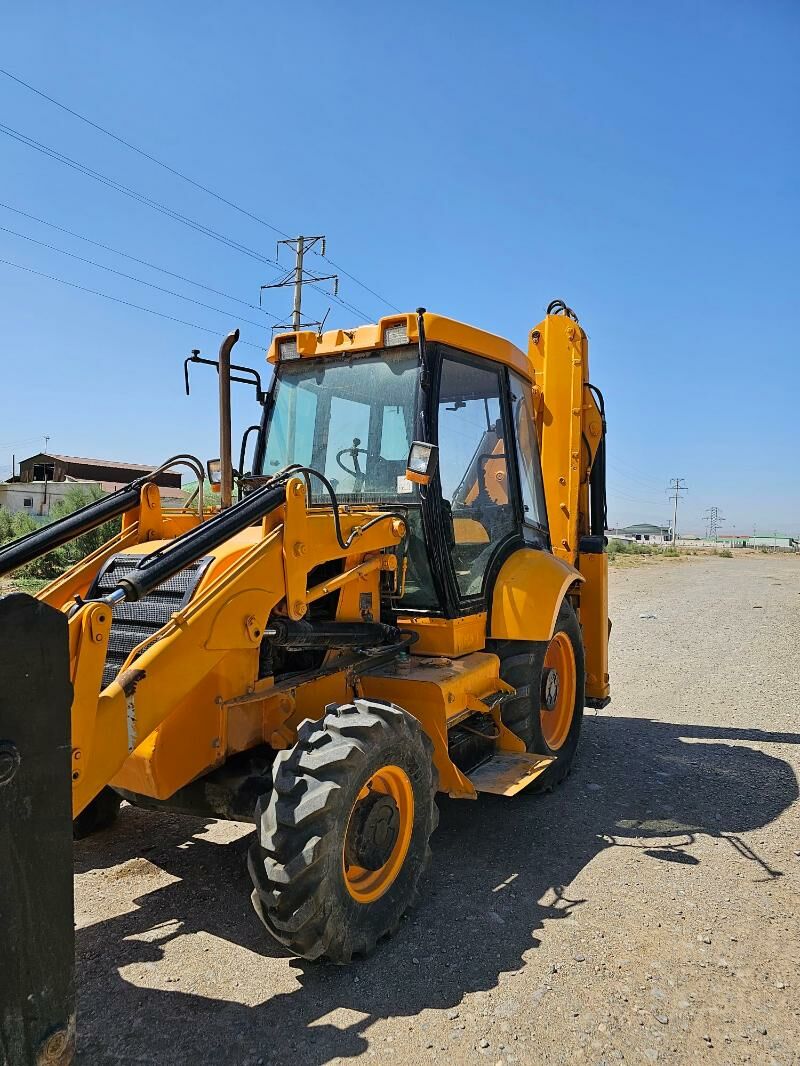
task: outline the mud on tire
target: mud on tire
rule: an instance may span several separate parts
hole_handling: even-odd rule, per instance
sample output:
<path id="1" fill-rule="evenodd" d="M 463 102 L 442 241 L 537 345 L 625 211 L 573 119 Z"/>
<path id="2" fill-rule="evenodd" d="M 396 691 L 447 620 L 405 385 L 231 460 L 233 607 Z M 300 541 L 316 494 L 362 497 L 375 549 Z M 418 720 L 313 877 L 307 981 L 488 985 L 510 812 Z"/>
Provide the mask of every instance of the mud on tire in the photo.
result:
<path id="1" fill-rule="evenodd" d="M 404 912 L 415 902 L 420 881 L 430 858 L 429 839 L 438 821 L 435 797 L 437 779 L 431 742 L 416 719 L 394 705 L 361 699 L 329 711 L 321 721 L 302 723 L 295 746 L 278 754 L 273 768 L 274 790 L 260 799 L 256 809 L 256 841 L 249 851 L 248 864 L 254 885 L 253 905 L 272 936 L 306 959 L 327 959 L 341 964 L 372 951 L 380 939 L 394 932 Z M 399 870 L 381 894 L 368 903 L 356 899 L 349 887 L 345 864 L 345 844 L 354 807 L 363 801 L 366 784 L 384 768 L 401 773 L 414 797 L 409 809 L 410 838 Z"/>

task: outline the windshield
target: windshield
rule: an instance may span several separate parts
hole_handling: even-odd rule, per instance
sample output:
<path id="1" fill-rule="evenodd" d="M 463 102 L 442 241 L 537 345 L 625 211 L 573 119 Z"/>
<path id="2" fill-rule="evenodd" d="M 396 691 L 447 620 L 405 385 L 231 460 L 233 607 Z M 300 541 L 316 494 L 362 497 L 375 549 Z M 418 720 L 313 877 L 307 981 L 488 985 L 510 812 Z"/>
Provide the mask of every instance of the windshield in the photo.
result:
<path id="1" fill-rule="evenodd" d="M 330 358 L 282 362 L 277 371 L 274 400 L 268 423 L 263 475 L 270 475 L 294 463 L 318 469 L 331 481 L 341 503 L 416 502 L 416 487 L 405 478 L 406 462 L 414 434 L 418 378 L 418 356 L 414 346 L 404 346 L 346 360 Z M 312 482 L 313 502 L 327 502 L 327 496 L 319 482 Z"/>

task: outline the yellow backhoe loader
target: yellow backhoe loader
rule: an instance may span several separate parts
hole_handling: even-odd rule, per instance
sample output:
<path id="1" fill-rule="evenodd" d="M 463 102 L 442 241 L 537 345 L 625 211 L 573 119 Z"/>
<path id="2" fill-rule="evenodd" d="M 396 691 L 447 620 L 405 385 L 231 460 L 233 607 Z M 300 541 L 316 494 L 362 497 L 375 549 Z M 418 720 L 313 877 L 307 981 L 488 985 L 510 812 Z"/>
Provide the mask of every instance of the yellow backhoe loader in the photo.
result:
<path id="1" fill-rule="evenodd" d="M 0 601 L 0 840 L 4 861 L 0 946 L 6 961 L 0 1047 L 11 1062 L 68 1062 L 73 1046 L 71 838 L 111 826 L 121 802 L 256 823 L 249 859 L 255 910 L 273 937 L 302 957 L 347 963 L 393 932 L 418 892 L 437 821 L 436 792 L 460 799 L 550 789 L 567 775 L 576 754 L 584 708 L 609 702 L 605 474 L 605 416 L 602 395 L 589 379 L 587 338 L 572 310 L 555 300 L 522 349 L 496 336 L 421 309 L 354 329 L 276 335 L 267 356 L 275 372 L 266 391 L 257 372 L 230 362 L 238 331 L 225 338 L 216 361 L 191 355 L 184 370 L 205 362 L 218 370 L 221 408 L 220 459 L 203 466 L 192 455 L 175 456 L 158 470 L 187 466 L 198 476 L 197 497 L 181 510 L 163 511 L 154 473 L 0 549 L 0 576 L 119 515 L 120 533 L 34 596 L 12 594 Z M 243 440 L 237 469 L 231 460 L 230 381 L 253 383 L 262 412 Z M 219 506 L 206 505 L 206 477 L 219 493 Z"/>

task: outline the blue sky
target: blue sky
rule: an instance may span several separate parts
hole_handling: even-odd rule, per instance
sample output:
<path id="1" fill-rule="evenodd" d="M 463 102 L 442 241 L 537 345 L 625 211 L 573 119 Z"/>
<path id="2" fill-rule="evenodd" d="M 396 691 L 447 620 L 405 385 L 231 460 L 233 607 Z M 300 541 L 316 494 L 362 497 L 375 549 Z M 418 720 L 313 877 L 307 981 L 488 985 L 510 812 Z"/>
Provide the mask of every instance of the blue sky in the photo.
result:
<path id="1" fill-rule="evenodd" d="M 702 512 L 717 504 L 731 529 L 800 531 L 798 292 L 798 145 L 800 8 L 793 0 L 642 3 L 318 3 L 136 4 L 17 4 L 4 13 L 0 65 L 286 232 L 327 233 L 329 257 L 400 308 L 429 307 L 522 343 L 552 297 L 562 297 L 577 310 L 591 339 L 592 375 L 608 396 L 611 523 L 666 520 L 671 510 L 664 491 L 669 477 L 682 476 L 690 486 L 678 527 L 702 530 Z M 206 333 L 0 264 L 3 375 L 0 408 L 0 469 L 49 440 L 52 451 L 151 462 L 179 450 L 215 454 L 215 380 L 199 371 L 191 400 L 183 395 L 181 359 L 195 346 L 210 355 L 226 330 L 241 322 L 243 337 L 259 346 L 270 336 L 268 317 L 113 254 L 0 207 L 0 225 L 215 306 L 218 314 L 0 231 L 0 257 L 205 327 Z M 275 280 L 276 271 L 0 134 L 0 202 L 257 305 L 260 285 Z M 0 76 L 0 122 L 266 256 L 274 257 L 276 234 L 136 155 L 8 79 Z M 343 277 L 340 296 L 373 320 L 388 309 L 372 294 Z M 264 306 L 282 317 L 290 308 L 290 292 L 271 291 Z M 359 317 L 334 304 L 327 323 L 352 326 Z M 243 428 L 255 411 L 242 391 L 234 412 Z M 317 318 L 329 305 L 323 296 L 306 294 L 306 309 Z M 262 365 L 259 349 L 238 347 L 240 361 Z"/>

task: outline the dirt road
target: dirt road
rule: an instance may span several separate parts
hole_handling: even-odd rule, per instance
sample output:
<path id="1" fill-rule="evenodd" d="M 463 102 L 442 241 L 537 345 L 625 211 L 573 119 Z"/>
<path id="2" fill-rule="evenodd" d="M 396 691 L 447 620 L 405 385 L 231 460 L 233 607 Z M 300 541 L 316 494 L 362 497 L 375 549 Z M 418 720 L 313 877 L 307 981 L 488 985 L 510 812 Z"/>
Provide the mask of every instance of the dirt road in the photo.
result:
<path id="1" fill-rule="evenodd" d="M 76 845 L 76 907 L 82 1063 L 321 1064 L 361 1057 L 381 1063 L 451 1062 L 458 1063 L 800 1063 L 800 813 L 797 777 L 800 760 L 800 558 L 752 556 L 684 560 L 613 572 L 612 581 L 614 701 L 605 713 L 587 714 L 578 765 L 564 786 L 551 796 L 444 803 L 423 899 L 396 937 L 365 962 L 343 969 L 297 962 L 267 940 L 250 909 L 245 826 L 194 821 L 124 808 L 117 829 Z"/>

